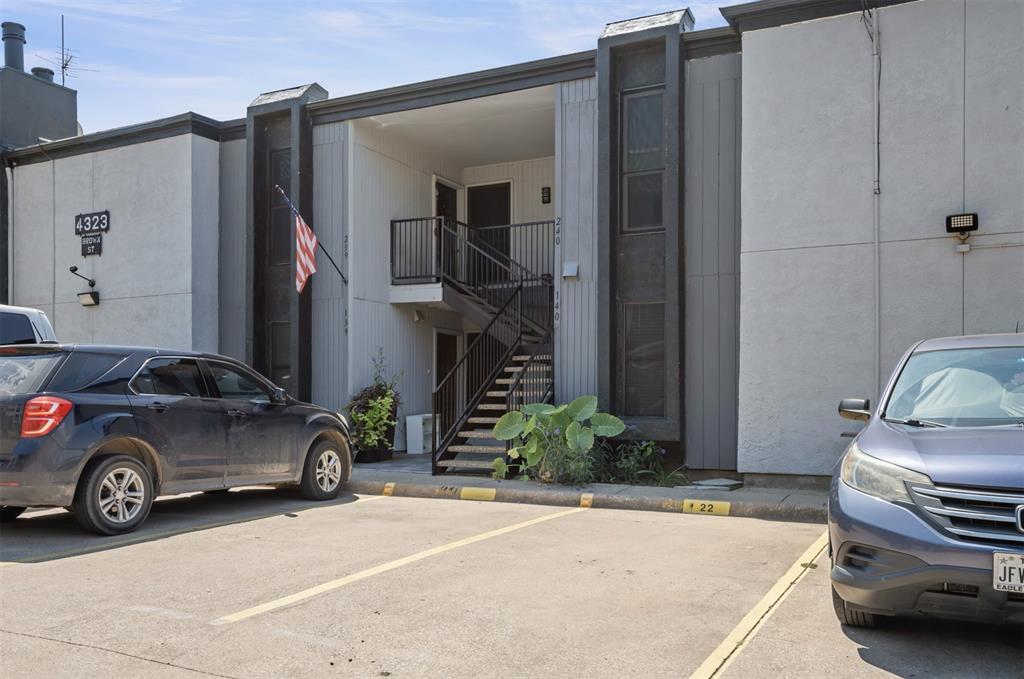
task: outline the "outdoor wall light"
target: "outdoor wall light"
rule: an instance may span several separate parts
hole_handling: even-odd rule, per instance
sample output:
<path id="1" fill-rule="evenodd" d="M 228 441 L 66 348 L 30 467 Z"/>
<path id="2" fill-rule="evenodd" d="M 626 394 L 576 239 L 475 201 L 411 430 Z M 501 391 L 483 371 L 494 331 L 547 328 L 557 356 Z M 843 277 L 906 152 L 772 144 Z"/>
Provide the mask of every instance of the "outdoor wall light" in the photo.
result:
<path id="1" fill-rule="evenodd" d="M 81 305 L 85 307 L 89 307 L 98 306 L 100 302 L 100 299 L 98 291 L 92 290 L 86 292 L 78 293 L 77 297 Z"/>
<path id="2" fill-rule="evenodd" d="M 947 233 L 956 233 L 963 239 L 970 232 L 978 230 L 978 217 L 977 213 L 965 213 L 961 214 L 948 215 L 946 218 L 946 229 Z"/>
<path id="3" fill-rule="evenodd" d="M 79 293 L 77 295 L 79 303 L 85 307 L 99 306 L 100 300 L 98 291 L 90 290 L 90 291 Z M 95 279 L 90 278 L 78 273 L 78 266 L 70 266 L 69 272 L 87 282 L 90 288 L 94 288 L 96 284 Z"/>

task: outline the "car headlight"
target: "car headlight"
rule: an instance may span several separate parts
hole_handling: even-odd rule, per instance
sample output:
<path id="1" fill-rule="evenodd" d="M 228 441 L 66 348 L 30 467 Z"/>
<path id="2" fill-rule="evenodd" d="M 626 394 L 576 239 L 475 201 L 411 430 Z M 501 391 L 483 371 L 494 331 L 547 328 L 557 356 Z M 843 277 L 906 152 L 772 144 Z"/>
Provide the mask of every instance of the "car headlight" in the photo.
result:
<path id="1" fill-rule="evenodd" d="M 849 448 L 842 462 L 840 477 L 846 484 L 865 493 L 890 501 L 912 502 L 905 483 L 931 484 L 931 480 L 927 475 L 898 466 L 867 455 L 854 442 Z"/>

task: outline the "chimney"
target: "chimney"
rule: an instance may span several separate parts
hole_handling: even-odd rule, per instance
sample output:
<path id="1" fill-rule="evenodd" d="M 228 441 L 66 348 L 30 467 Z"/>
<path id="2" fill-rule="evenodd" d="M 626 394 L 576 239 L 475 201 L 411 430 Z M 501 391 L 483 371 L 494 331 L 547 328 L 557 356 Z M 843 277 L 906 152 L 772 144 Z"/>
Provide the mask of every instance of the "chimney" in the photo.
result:
<path id="1" fill-rule="evenodd" d="M 20 71 L 24 71 L 24 61 L 25 27 L 19 23 L 7 21 L 0 24 L 2 31 L 2 39 L 4 44 L 5 62 L 5 67 L 14 69 Z"/>
<path id="2" fill-rule="evenodd" d="M 49 68 L 43 67 L 33 67 L 31 70 L 32 75 L 47 82 L 54 83 L 54 71 Z"/>

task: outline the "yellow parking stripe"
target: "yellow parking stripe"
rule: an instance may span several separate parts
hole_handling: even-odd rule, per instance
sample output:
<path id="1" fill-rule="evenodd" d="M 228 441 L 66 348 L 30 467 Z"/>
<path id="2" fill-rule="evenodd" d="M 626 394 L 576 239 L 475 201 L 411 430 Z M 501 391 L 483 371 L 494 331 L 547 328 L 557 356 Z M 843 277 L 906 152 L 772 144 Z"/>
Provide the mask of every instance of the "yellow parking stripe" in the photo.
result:
<path id="1" fill-rule="evenodd" d="M 460 499 L 467 500 L 490 501 L 494 500 L 496 493 L 496 489 L 492 488 L 467 487 L 463 487 L 460 492 Z"/>
<path id="2" fill-rule="evenodd" d="M 827 530 L 819 536 L 749 612 L 693 674 L 689 679 L 713 679 L 721 675 L 732 661 L 753 637 L 770 616 L 803 577 L 827 546 L 828 534 Z"/>
<path id="3" fill-rule="evenodd" d="M 578 512 L 583 511 L 582 507 L 545 515 L 498 529 L 492 530 L 452 542 L 385 563 L 312 587 L 281 598 L 216 619 L 211 623 L 217 625 L 230 624 L 301 602 L 316 596 L 377 575 L 456 549 Z"/>

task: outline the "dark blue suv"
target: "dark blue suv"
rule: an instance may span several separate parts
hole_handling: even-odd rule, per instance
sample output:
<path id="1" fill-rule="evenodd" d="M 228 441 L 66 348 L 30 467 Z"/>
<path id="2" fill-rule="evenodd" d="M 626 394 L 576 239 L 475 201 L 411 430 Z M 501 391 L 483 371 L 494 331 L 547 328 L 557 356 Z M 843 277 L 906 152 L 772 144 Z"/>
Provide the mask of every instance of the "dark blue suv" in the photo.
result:
<path id="1" fill-rule="evenodd" d="M 150 348 L 49 344 L 0 347 L 0 521 L 14 520 L 29 506 L 69 507 L 84 528 L 106 535 L 134 530 L 146 519 L 155 496 L 195 491 L 222 491 L 235 486 L 258 484 L 298 485 L 305 496 L 315 500 L 333 499 L 352 474 L 347 424 L 340 414 L 296 400 L 239 361 L 218 355 Z"/>

